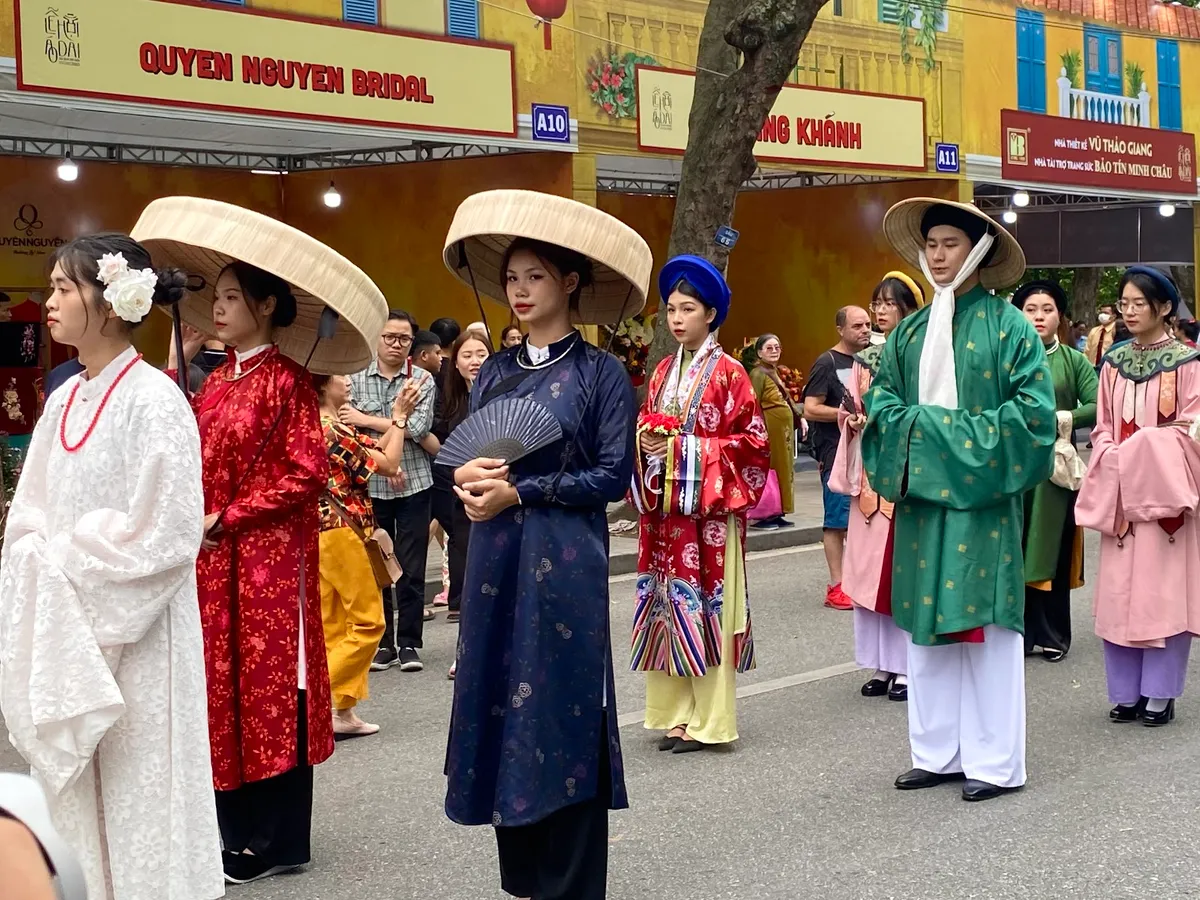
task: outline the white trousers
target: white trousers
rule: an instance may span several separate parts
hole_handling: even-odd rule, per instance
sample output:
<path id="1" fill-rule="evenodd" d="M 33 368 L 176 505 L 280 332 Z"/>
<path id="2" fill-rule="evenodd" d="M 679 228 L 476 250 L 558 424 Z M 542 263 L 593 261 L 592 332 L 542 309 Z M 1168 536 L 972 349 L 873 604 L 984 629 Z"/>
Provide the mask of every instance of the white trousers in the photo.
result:
<path id="1" fill-rule="evenodd" d="M 913 767 L 939 774 L 963 772 L 967 778 L 1006 788 L 1022 786 L 1026 780 L 1025 754 L 1026 726 L 1024 663 L 1024 637 L 1019 633 L 992 625 L 984 627 L 984 643 L 962 643 L 933 647 L 908 644 L 908 718 Z"/>

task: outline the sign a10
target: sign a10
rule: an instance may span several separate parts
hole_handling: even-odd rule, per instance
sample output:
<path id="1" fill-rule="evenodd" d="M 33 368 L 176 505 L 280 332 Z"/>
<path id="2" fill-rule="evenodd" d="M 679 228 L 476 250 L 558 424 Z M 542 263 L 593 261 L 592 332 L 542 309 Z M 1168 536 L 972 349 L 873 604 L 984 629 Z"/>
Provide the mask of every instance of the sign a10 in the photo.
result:
<path id="1" fill-rule="evenodd" d="M 542 104 L 533 104 L 531 113 L 532 123 L 532 133 L 534 140 L 570 144 L 570 120 L 568 107 Z"/>

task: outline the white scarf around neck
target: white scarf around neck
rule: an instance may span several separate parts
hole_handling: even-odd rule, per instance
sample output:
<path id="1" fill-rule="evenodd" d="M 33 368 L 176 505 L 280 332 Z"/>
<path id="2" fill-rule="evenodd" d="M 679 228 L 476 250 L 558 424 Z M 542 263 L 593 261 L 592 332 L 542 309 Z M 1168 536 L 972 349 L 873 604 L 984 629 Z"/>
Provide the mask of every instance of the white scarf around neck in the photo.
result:
<path id="1" fill-rule="evenodd" d="M 686 417 L 686 406 L 696 382 L 711 356 L 721 350 L 714 333 L 710 333 L 700 347 L 695 351 L 691 360 L 685 371 L 681 372 L 684 348 L 681 344 L 673 359 L 673 363 L 661 396 L 660 410 L 674 409 L 681 418 Z"/>
<path id="2" fill-rule="evenodd" d="M 953 342 L 953 321 L 956 305 L 955 291 L 975 272 L 995 241 L 994 235 L 985 234 L 973 248 L 953 281 L 945 285 L 936 284 L 932 275 L 923 249 L 920 254 L 920 266 L 925 277 L 935 291 L 930 310 L 919 366 L 919 403 L 953 409 L 959 408 Z"/>

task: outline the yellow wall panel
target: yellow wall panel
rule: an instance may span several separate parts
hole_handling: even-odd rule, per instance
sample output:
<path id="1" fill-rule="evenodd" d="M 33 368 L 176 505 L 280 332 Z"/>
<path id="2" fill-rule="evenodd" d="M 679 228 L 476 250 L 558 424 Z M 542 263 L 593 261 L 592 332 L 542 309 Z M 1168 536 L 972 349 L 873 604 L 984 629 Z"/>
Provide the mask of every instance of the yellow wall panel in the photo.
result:
<path id="1" fill-rule="evenodd" d="M 426 32 L 437 34 L 446 34 L 446 0 L 380 0 L 382 25 L 402 30 Z"/>
<path id="2" fill-rule="evenodd" d="M 964 18 L 964 53 L 970 63 L 963 80 L 961 101 L 964 114 L 964 133 L 961 152 L 998 156 L 1000 152 L 1000 109 L 1017 107 L 1016 66 L 1016 34 L 1012 4 L 990 0 L 967 0 Z"/>
<path id="3" fill-rule="evenodd" d="M 567 28 L 551 26 L 552 49 L 545 50 L 543 30 L 533 19 L 525 0 L 489 0 L 488 5 L 480 7 L 481 36 L 484 40 L 514 46 L 517 90 L 517 109 L 519 114 L 528 114 L 532 103 L 536 102 L 570 106 L 573 118 L 579 111 L 576 100 L 577 51 L 576 36 Z"/>
<path id="4" fill-rule="evenodd" d="M 248 0 L 247 5 L 254 8 L 289 13 L 297 15 L 321 18 L 341 19 L 343 15 L 342 0 Z"/>

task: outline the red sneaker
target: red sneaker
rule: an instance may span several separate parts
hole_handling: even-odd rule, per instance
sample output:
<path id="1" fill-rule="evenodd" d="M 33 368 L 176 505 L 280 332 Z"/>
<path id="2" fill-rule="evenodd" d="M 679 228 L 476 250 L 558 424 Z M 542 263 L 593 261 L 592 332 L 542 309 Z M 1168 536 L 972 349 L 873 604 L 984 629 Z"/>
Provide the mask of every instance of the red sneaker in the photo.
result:
<path id="1" fill-rule="evenodd" d="M 852 601 L 843 591 L 840 583 L 828 587 L 824 606 L 838 610 L 848 610 L 852 609 Z"/>

